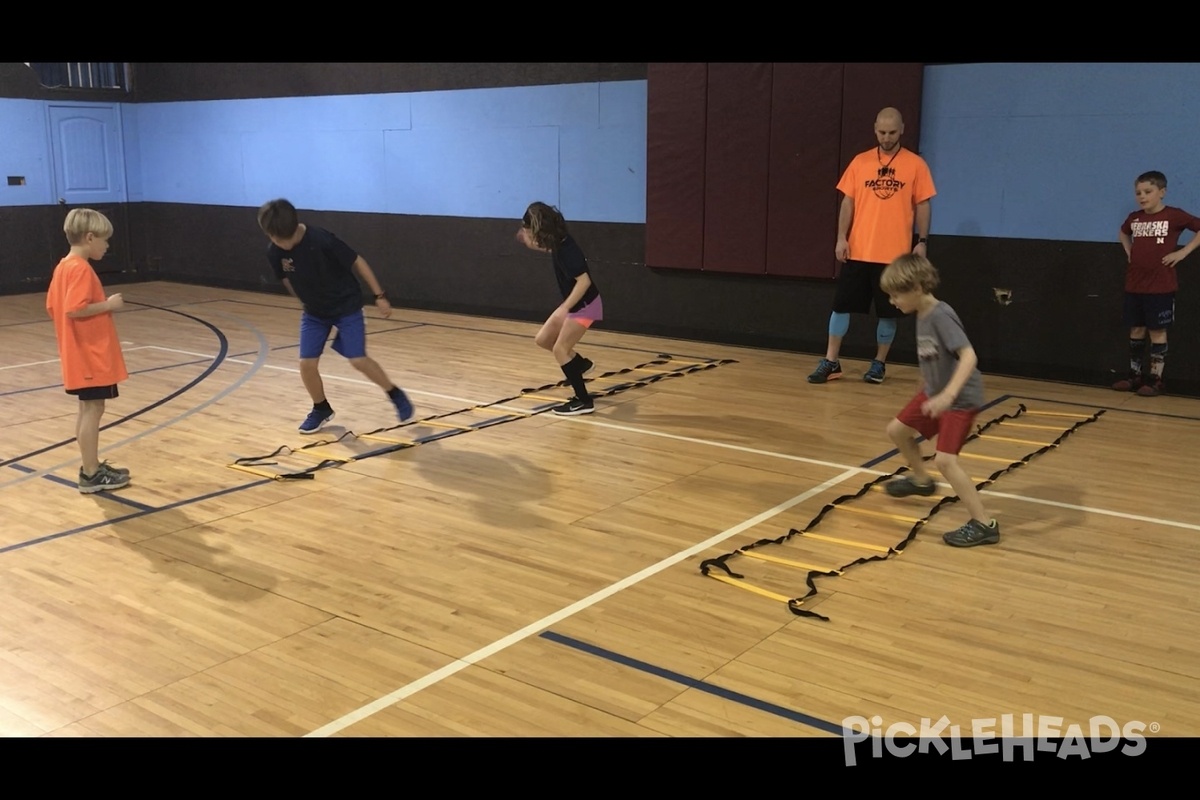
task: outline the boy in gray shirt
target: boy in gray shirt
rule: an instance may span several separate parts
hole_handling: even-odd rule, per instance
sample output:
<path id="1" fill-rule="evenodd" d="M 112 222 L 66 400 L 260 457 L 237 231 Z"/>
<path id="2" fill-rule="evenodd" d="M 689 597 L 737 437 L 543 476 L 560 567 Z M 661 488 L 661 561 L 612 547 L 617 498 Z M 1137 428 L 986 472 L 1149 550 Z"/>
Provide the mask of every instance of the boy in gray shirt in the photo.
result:
<path id="1" fill-rule="evenodd" d="M 939 284 L 938 272 L 924 256 L 906 253 L 890 263 L 881 275 L 881 287 L 895 307 L 906 314 L 917 313 L 916 338 L 921 380 L 918 393 L 887 427 L 887 432 L 911 467 L 911 473 L 889 482 L 885 489 L 894 497 L 933 495 L 937 486 L 926 470 L 916 439 L 918 434 L 929 440 L 937 439 L 935 465 L 963 503 L 971 517 L 965 525 L 942 536 L 947 544 L 960 547 L 999 543 L 999 524 L 987 515 L 975 485 L 960 464 L 958 456 L 985 397 L 977 356 L 954 309 L 931 293 Z"/>

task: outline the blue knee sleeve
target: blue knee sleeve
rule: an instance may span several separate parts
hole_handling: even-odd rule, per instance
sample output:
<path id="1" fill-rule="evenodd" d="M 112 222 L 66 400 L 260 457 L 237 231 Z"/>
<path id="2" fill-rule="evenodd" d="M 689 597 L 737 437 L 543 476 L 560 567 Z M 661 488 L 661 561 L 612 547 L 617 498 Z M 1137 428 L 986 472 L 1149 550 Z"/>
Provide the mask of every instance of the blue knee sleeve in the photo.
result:
<path id="1" fill-rule="evenodd" d="M 829 332 L 831 336 L 836 336 L 843 337 L 847 333 L 850 323 L 850 313 L 844 313 L 832 312 L 829 324 Z"/>
<path id="2" fill-rule="evenodd" d="M 878 319 L 877 332 L 877 342 L 880 344 L 891 344 L 895 337 L 897 329 L 897 320 L 889 318 Z"/>

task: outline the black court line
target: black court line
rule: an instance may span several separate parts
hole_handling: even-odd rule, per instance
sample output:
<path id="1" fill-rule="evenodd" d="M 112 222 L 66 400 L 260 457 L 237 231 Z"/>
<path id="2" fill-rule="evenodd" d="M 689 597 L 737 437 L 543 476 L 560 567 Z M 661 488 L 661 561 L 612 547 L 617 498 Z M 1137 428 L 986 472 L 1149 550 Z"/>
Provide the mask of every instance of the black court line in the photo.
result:
<path id="1" fill-rule="evenodd" d="M 179 389 L 142 408 L 99 428 L 101 432 L 124 423 L 154 409 L 187 392 L 206 379 L 223 363 L 227 356 L 229 345 L 227 337 L 221 329 L 207 321 L 183 312 L 171 310 L 170 312 L 198 322 L 208 328 L 216 335 L 219 344 L 218 353 L 213 357 L 210 365 L 197 377 Z M 76 436 L 61 441 L 7 460 L 0 461 L 0 466 L 6 466 L 58 448 L 76 441 Z"/>
<path id="2" fill-rule="evenodd" d="M 102 491 L 91 495 L 97 498 L 115 502 L 145 511 L 155 511 L 154 507 L 135 501 L 123 496 L 106 491 Z M 48 474 L 41 477 L 54 483 L 78 490 L 77 483 L 57 476 Z M 20 464 L 9 464 L 10 468 L 29 474 L 38 470 Z"/>
<path id="3" fill-rule="evenodd" d="M 51 541 L 159 512 L 171 510 L 194 503 L 274 482 L 268 478 L 252 483 L 220 490 L 204 495 L 177 501 L 168 505 L 136 512 L 112 519 L 99 522 L 17 543 L 0 548 L 0 554 L 22 549 L 33 545 Z"/>
<path id="4" fill-rule="evenodd" d="M 829 733 L 840 736 L 844 734 L 842 726 L 828 721 L 735 691 L 710 684 L 667 669 L 547 630 L 540 637 L 639 671 L 653 675 L 711 695 Z"/>

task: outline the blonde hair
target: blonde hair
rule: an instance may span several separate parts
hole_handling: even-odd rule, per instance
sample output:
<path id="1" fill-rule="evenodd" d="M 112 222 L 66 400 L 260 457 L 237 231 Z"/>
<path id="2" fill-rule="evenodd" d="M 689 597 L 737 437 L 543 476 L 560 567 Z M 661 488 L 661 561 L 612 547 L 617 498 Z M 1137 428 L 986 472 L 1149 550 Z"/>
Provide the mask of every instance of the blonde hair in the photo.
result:
<path id="1" fill-rule="evenodd" d="M 71 245 L 82 244 L 89 232 L 100 238 L 105 239 L 111 238 L 113 231 L 113 227 L 110 221 L 104 214 L 89 208 L 77 208 L 70 211 L 65 220 L 63 228 L 66 237 Z"/>
<path id="2" fill-rule="evenodd" d="M 940 278 L 936 269 L 928 259 L 922 256 L 910 253 L 900 256 L 891 262 L 881 274 L 880 287 L 886 294 L 898 294 L 919 289 L 927 295 L 939 286 Z"/>

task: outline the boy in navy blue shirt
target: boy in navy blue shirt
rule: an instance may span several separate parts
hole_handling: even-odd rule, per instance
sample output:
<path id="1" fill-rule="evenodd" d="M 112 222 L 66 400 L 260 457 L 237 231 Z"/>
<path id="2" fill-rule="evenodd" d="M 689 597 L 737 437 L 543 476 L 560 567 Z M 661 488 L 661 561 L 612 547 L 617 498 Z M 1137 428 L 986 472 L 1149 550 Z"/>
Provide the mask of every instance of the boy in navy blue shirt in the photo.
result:
<path id="1" fill-rule="evenodd" d="M 327 399 L 318 367 L 321 355 L 331 330 L 338 329 L 331 348 L 348 359 L 353 366 L 386 392 L 402 422 L 412 417 L 414 409 L 406 394 L 392 383 L 379 364 L 366 354 L 363 299 L 358 277 L 362 278 L 374 295 L 377 308 L 385 318 L 391 315 L 391 306 L 372 270 L 364 259 L 335 235 L 324 229 L 300 223 L 295 207 L 284 198 L 266 202 L 258 211 L 258 224 L 271 241 L 267 255 L 273 271 L 290 293 L 303 303 L 300 332 L 300 375 L 313 403 L 312 410 L 298 428 L 301 433 L 312 434 L 334 418 L 334 412 Z"/>

